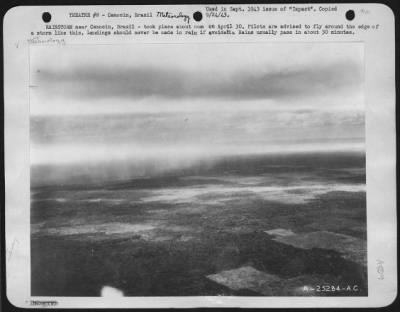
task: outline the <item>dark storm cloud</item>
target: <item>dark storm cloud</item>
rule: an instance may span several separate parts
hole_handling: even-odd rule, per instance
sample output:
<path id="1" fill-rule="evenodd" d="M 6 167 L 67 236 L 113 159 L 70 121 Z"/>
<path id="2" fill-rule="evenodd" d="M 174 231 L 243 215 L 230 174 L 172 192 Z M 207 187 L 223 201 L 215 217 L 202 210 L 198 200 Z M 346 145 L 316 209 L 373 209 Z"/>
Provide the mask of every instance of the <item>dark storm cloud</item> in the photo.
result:
<path id="1" fill-rule="evenodd" d="M 270 98 L 277 98 L 315 95 L 339 91 L 346 92 L 356 89 L 361 85 L 362 77 L 361 66 L 351 61 L 344 61 L 329 65 L 317 64 L 312 67 L 308 67 L 270 71 L 260 68 L 259 72 L 237 72 L 228 77 L 220 74 L 217 70 L 207 72 L 203 71 L 189 72 L 176 69 L 159 69 L 145 66 L 130 68 L 114 68 L 102 66 L 84 66 L 66 71 L 55 71 L 38 68 L 34 73 L 33 78 L 37 87 L 45 90 L 49 95 L 85 98 L 100 98 L 109 97 L 132 98 L 141 98 L 153 96 L 177 99 L 190 97 L 197 98 L 255 99 Z"/>

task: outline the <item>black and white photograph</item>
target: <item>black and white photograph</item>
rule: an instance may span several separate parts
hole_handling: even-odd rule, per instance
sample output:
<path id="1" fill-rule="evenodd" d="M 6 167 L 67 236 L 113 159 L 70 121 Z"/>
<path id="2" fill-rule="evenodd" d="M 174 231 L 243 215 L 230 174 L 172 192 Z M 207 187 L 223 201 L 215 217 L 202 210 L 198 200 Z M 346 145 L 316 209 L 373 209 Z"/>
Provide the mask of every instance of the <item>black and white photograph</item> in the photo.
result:
<path id="1" fill-rule="evenodd" d="M 367 266 L 366 173 L 363 45 L 358 43 L 280 43 L 258 44 L 231 43 L 98 45 L 38 46 L 30 49 L 30 90 L 31 296 L 127 296 L 368 296 Z"/>

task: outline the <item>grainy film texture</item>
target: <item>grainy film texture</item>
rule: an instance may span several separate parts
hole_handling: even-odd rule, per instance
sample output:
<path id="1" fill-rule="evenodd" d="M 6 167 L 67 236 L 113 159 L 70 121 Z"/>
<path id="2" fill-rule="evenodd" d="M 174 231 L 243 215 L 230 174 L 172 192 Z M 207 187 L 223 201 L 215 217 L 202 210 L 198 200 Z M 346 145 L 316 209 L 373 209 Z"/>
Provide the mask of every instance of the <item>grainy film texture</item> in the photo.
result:
<path id="1" fill-rule="evenodd" d="M 272 44 L 237 43 L 223 44 L 165 44 L 42 46 L 32 47 L 30 56 L 31 228 L 31 291 L 33 296 L 336 296 L 367 296 L 365 137 L 365 114 L 363 92 L 363 45 L 358 43 L 279 43 Z"/>

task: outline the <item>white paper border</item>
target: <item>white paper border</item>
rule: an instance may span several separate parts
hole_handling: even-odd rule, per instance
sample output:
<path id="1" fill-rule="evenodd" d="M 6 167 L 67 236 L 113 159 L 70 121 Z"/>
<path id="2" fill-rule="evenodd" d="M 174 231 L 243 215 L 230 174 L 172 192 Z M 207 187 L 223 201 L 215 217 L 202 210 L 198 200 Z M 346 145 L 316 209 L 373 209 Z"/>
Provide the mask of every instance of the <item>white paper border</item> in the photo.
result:
<path id="1" fill-rule="evenodd" d="M 59 308 L 90 307 L 146 308 L 153 307 L 301 307 L 380 307 L 390 304 L 395 298 L 397 294 L 396 223 L 396 159 L 395 114 L 395 60 L 394 15 L 390 8 L 382 4 L 328 4 L 339 6 L 339 13 L 332 15 L 325 15 L 310 13 L 315 20 L 327 23 L 342 18 L 348 9 L 353 9 L 359 22 L 364 19 L 366 24 L 379 23 L 381 28 L 374 32 L 365 32 L 351 37 L 331 36 L 323 38 L 297 36 L 293 41 L 313 42 L 320 41 L 364 42 L 365 56 L 365 82 L 367 169 L 368 277 L 368 297 L 129 297 L 122 298 L 117 301 L 99 297 L 30 297 L 30 225 L 29 208 L 30 198 L 29 189 L 30 173 L 29 150 L 29 47 L 27 41 L 31 29 L 41 21 L 41 12 L 50 11 L 59 24 L 66 23 L 65 12 L 102 10 L 115 11 L 132 10 L 134 6 L 113 6 L 112 8 L 103 6 L 55 7 L 14 7 L 7 12 L 3 21 L 4 41 L 5 155 L 5 192 L 7 297 L 12 304 L 19 307 L 36 307 L 30 305 L 30 300 L 56 300 Z M 197 10 L 204 11 L 204 5 L 182 5 L 180 6 L 150 6 L 153 10 L 159 8 L 182 11 L 190 15 Z M 178 42 L 196 42 L 200 41 L 215 42 L 236 42 L 240 39 L 226 36 L 207 39 L 179 39 Z M 109 37 L 86 40 L 86 43 L 107 44 L 126 43 L 127 39 Z M 305 17 L 310 24 L 310 14 L 286 14 L 285 18 L 292 23 L 299 22 Z M 384 261 L 385 280 L 378 279 L 376 260 Z M 262 41 L 276 42 L 289 40 L 280 38 L 267 38 Z M 282 16 L 269 17 L 273 23 L 275 19 L 282 21 Z M 141 38 L 135 42 L 147 42 L 148 38 Z M 79 42 L 71 39 L 67 44 L 74 44 Z M 358 14 L 363 9 L 369 12 L 365 14 Z M 163 42 L 163 38 L 156 41 Z"/>

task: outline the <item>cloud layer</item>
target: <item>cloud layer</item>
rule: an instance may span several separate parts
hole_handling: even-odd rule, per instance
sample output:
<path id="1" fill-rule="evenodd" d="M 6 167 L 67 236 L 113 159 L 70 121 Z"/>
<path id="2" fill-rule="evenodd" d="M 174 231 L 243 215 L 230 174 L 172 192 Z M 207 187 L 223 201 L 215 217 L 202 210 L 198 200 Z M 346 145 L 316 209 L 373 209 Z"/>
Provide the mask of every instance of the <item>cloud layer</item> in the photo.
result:
<path id="1" fill-rule="evenodd" d="M 216 72 L 188 72 L 177 69 L 151 68 L 138 65 L 137 67 L 116 69 L 102 66 L 83 67 L 78 69 L 60 72 L 49 69 L 39 69 L 35 76 L 38 87 L 45 87 L 50 96 L 58 96 L 62 95 L 74 98 L 128 98 L 133 99 L 147 97 L 163 97 L 171 99 L 195 98 L 241 100 L 246 99 L 280 99 L 284 98 L 313 96 L 331 92 L 341 92 L 348 95 L 361 86 L 362 80 L 362 74 L 360 66 L 350 61 L 344 61 L 332 64 L 317 64 L 310 68 L 300 68 L 271 71 L 261 69 L 255 72 L 245 71 L 237 72 L 228 77 L 223 76 Z"/>
<path id="2" fill-rule="evenodd" d="M 172 167 L 189 166 L 203 159 L 252 154 L 276 154 L 347 151 L 360 152 L 364 147 L 363 66 L 362 44 L 278 43 L 274 44 L 189 44 L 154 45 L 33 47 L 31 53 L 31 164 L 47 165 L 119 162 L 125 164 L 134 163 L 136 169 L 151 158 L 151 171 L 162 171 Z"/>

